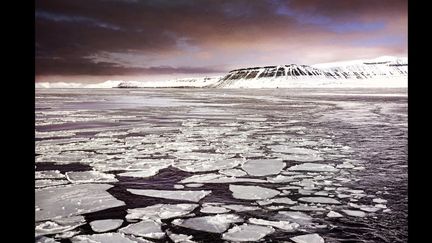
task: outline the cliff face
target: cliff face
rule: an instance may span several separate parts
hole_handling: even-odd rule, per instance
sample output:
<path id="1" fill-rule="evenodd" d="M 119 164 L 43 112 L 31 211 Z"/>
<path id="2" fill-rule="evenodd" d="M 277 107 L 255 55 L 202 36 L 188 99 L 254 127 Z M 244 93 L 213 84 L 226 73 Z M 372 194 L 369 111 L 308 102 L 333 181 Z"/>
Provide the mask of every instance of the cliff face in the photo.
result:
<path id="1" fill-rule="evenodd" d="M 388 81 L 388 79 L 401 80 L 406 80 L 408 73 L 408 63 L 406 58 L 388 57 L 382 57 L 370 60 L 359 60 L 311 65 L 313 66 L 292 64 L 288 65 L 256 67 L 232 70 L 217 83 L 213 87 L 261 87 L 265 88 L 278 87 L 291 87 L 304 81 L 304 86 L 317 84 L 324 82 L 328 84 L 330 82 L 347 81 L 348 83 L 357 82 L 364 80 L 365 82 L 374 81 L 378 82 L 382 80 Z"/>

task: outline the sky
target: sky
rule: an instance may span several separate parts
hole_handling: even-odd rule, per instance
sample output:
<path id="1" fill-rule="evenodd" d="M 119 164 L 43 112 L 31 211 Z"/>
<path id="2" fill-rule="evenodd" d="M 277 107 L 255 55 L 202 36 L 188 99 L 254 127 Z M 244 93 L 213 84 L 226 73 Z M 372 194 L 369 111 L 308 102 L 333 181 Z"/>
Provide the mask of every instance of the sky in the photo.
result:
<path id="1" fill-rule="evenodd" d="M 309 65 L 319 63 L 386 56 L 407 56 L 407 0 L 142 0 L 36 0 L 35 5 L 35 82 L 69 82 L 92 83 L 110 80 L 129 80 L 150 81 L 190 77 L 215 76 L 222 75 L 233 69 L 249 67 L 288 64 L 292 63 Z"/>

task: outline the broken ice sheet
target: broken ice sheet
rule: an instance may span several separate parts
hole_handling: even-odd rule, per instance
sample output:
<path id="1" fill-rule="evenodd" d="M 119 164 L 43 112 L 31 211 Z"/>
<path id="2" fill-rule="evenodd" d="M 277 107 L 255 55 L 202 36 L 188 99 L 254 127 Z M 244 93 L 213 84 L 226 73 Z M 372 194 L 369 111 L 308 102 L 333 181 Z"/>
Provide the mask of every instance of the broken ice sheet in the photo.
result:
<path id="1" fill-rule="evenodd" d="M 281 229 L 286 231 L 290 231 L 290 232 L 294 231 L 299 228 L 300 225 L 297 223 L 292 223 L 288 221 L 272 221 L 255 218 L 249 218 L 248 221 L 250 223 L 258 225 L 263 225 L 270 226 Z"/>
<path id="2" fill-rule="evenodd" d="M 106 191 L 112 187 L 112 185 L 104 184 L 75 184 L 64 186 L 51 188 L 37 189 L 35 192 L 35 206 L 39 209 L 35 211 L 35 222 L 51 219 L 88 213 L 125 205 L 122 201 L 118 200 Z"/>
<path id="3" fill-rule="evenodd" d="M 207 174 L 200 174 L 191 176 L 186 178 L 179 182 L 182 183 L 224 183 L 243 182 L 265 183 L 267 182 L 265 180 L 249 178 L 242 178 L 230 177 L 219 174 L 214 173 L 211 173 Z"/>
<path id="4" fill-rule="evenodd" d="M 272 233 L 275 231 L 272 227 L 268 226 L 250 225 L 248 224 L 244 224 L 239 226 L 235 226 L 222 235 L 222 239 L 232 241 L 238 242 L 249 241 L 257 241 L 263 238 L 267 235 Z"/>
<path id="5" fill-rule="evenodd" d="M 71 241 L 73 243 L 150 243 L 152 242 L 144 239 L 138 238 L 132 236 L 128 236 L 122 233 L 102 233 L 104 234 L 83 235 L 79 235 L 72 238 Z"/>
<path id="6" fill-rule="evenodd" d="M 35 171 L 35 179 L 58 179 L 65 178 L 65 175 L 64 175 L 57 170 L 50 170 L 46 171 Z"/>
<path id="7" fill-rule="evenodd" d="M 128 214 L 126 215 L 126 219 L 141 219 L 146 218 L 161 219 L 165 219 L 183 216 L 193 211 L 199 204 L 157 204 L 142 208 L 127 209 Z"/>
<path id="8" fill-rule="evenodd" d="M 122 225 L 123 224 L 123 220 L 121 219 L 106 219 L 104 220 L 97 220 L 90 222 L 90 227 L 91 225 L 92 230 L 99 233 L 109 231 L 116 229 Z"/>
<path id="9" fill-rule="evenodd" d="M 116 179 L 114 174 L 108 174 L 97 171 L 79 171 L 77 172 L 74 171 L 70 172 L 66 172 L 66 176 L 69 181 L 73 183 L 109 183 L 118 182 L 118 180 Z"/>
<path id="10" fill-rule="evenodd" d="M 285 166 L 285 163 L 281 161 L 283 160 L 271 159 L 267 159 L 263 160 L 251 160 L 247 161 L 242 165 L 242 169 L 248 173 L 249 175 L 256 176 L 262 176 L 274 174 L 278 174 Z"/>
<path id="11" fill-rule="evenodd" d="M 314 234 L 308 234 L 294 237 L 290 238 L 290 239 L 296 243 L 323 243 L 325 242 L 324 239 L 317 234 L 316 233 Z"/>
<path id="12" fill-rule="evenodd" d="M 154 220 L 148 219 L 143 219 L 143 220 L 137 223 L 133 224 L 131 224 L 123 228 L 119 229 L 119 232 L 136 236 L 145 237 L 155 239 L 160 239 L 164 237 L 165 235 L 161 228 L 161 223 Z"/>
<path id="13" fill-rule="evenodd" d="M 35 236 L 37 237 L 39 236 L 53 234 L 65 232 L 72 230 L 86 223 L 84 217 L 80 216 L 74 216 L 68 218 L 55 220 L 51 221 L 47 221 L 41 222 L 36 224 L 35 229 Z"/>
<path id="14" fill-rule="evenodd" d="M 202 209 L 201 207 L 200 212 L 205 213 L 211 214 L 215 214 L 226 213 L 230 211 L 230 210 L 225 207 L 219 206 L 220 205 L 216 205 L 205 203 L 202 205 Z"/>
<path id="15" fill-rule="evenodd" d="M 229 176 L 238 177 L 247 176 L 247 173 L 242 170 L 238 169 L 227 169 L 223 170 L 220 170 L 219 173 L 224 175 Z"/>
<path id="16" fill-rule="evenodd" d="M 173 167 L 175 167 L 181 170 L 188 172 L 201 172 L 221 170 L 226 169 L 230 169 L 237 166 L 242 163 L 243 163 L 243 159 L 225 159 L 221 158 L 219 159 L 215 159 L 207 158 L 209 159 L 204 159 L 196 161 L 192 160 L 181 160 L 173 164 Z"/>
<path id="17" fill-rule="evenodd" d="M 313 203 L 330 204 L 340 204 L 340 202 L 334 199 L 325 197 L 302 197 L 298 199 L 299 201 Z"/>
<path id="18" fill-rule="evenodd" d="M 218 215 L 210 216 L 199 217 L 184 219 L 175 219 L 172 223 L 179 226 L 196 230 L 214 233 L 222 233 L 226 231 L 231 223 L 238 223 L 243 221 L 239 216 L 232 214 L 216 214 Z"/>
<path id="19" fill-rule="evenodd" d="M 175 243 L 194 243 L 196 242 L 192 240 L 193 238 L 193 236 L 190 236 L 182 234 L 176 234 L 169 231 L 167 231 L 167 234 L 170 239 Z"/>
<path id="20" fill-rule="evenodd" d="M 56 186 L 69 184 L 70 182 L 66 180 L 56 180 L 43 179 L 39 180 L 35 180 L 35 188 L 39 188 L 50 187 Z"/>
<path id="21" fill-rule="evenodd" d="M 126 190 L 130 192 L 133 194 L 151 197 L 162 198 L 176 200 L 180 200 L 196 202 L 200 201 L 200 200 L 212 192 L 207 190 L 195 191 L 171 190 L 163 190 L 141 189 L 128 189 Z"/>
<path id="22" fill-rule="evenodd" d="M 340 210 L 344 213 L 349 216 L 360 217 L 365 217 L 366 215 L 366 213 L 362 211 L 356 210 Z"/>
<path id="23" fill-rule="evenodd" d="M 307 225 L 312 223 L 312 217 L 302 212 L 288 211 L 279 211 L 278 214 L 273 217 L 275 219 L 292 222 L 298 223 L 300 225 Z"/>
<path id="24" fill-rule="evenodd" d="M 280 192 L 276 190 L 258 186 L 246 186 L 234 185 L 230 185 L 229 188 L 233 193 L 233 197 L 238 199 L 253 200 L 266 199 L 271 198 L 279 194 L 280 194 Z"/>
<path id="25" fill-rule="evenodd" d="M 326 172 L 335 172 L 339 171 L 339 170 L 330 165 L 325 164 L 313 163 L 304 163 L 302 164 L 296 165 L 289 168 L 288 167 L 288 171 L 307 171 Z"/>

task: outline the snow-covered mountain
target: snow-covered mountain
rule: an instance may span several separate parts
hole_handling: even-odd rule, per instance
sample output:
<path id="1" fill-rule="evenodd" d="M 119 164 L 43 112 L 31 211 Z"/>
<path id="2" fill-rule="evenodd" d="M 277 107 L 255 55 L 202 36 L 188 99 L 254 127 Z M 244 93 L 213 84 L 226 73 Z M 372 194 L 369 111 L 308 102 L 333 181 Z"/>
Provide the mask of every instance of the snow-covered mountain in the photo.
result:
<path id="1" fill-rule="evenodd" d="M 407 58 L 403 58 L 387 56 L 383 56 L 378 58 L 318 64 L 309 66 L 293 64 L 285 65 L 247 68 L 232 70 L 218 82 L 210 87 L 226 88 L 279 88 L 302 87 L 407 87 L 408 65 Z"/>

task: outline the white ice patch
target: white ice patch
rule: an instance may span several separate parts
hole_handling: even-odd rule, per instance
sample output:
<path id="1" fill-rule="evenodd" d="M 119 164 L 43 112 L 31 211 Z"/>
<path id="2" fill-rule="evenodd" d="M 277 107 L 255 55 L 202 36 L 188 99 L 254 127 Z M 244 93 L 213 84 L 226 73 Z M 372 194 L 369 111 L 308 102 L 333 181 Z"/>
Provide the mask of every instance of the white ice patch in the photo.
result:
<path id="1" fill-rule="evenodd" d="M 78 184 L 74 185 L 71 185 L 60 187 L 39 189 L 35 191 L 35 206 L 40 209 L 35 211 L 35 222 L 55 218 L 65 217 L 98 211 L 106 209 L 125 205 L 123 201 L 118 200 L 106 191 L 112 187 L 112 185 L 104 184 Z"/>
<path id="2" fill-rule="evenodd" d="M 65 178 L 65 175 L 64 175 L 57 170 L 51 170 L 47 171 L 35 171 L 35 179 L 61 179 Z"/>
<path id="3" fill-rule="evenodd" d="M 56 186 L 69 184 L 70 182 L 66 180 L 55 180 L 44 179 L 40 180 L 35 180 L 35 188 L 39 188 L 50 187 Z"/>
<path id="4" fill-rule="evenodd" d="M 123 224 L 123 220 L 121 219 L 107 219 L 103 220 L 97 220 L 90 222 L 90 225 L 93 231 L 98 232 L 98 233 L 110 231 L 118 228 Z"/>
<path id="5" fill-rule="evenodd" d="M 182 234 L 175 234 L 169 231 L 167 231 L 167 234 L 170 239 L 175 243 L 194 243 L 196 242 L 192 240 L 193 238 L 193 236 L 190 236 Z"/>
<path id="6" fill-rule="evenodd" d="M 263 176 L 268 175 L 277 174 L 285 167 L 285 163 L 280 160 L 271 159 L 267 159 L 265 160 L 250 160 L 245 163 L 242 165 L 242 169 L 246 171 L 249 175 L 256 176 Z"/>
<path id="7" fill-rule="evenodd" d="M 72 183 L 111 183 L 118 182 L 118 180 L 116 179 L 114 174 L 108 174 L 97 171 L 80 171 L 78 172 L 66 172 L 66 178 Z"/>
<path id="8" fill-rule="evenodd" d="M 221 205 L 221 206 L 226 208 L 237 212 L 252 211 L 260 210 L 262 208 L 255 206 L 249 206 L 233 204 L 229 204 L 227 205 Z"/>
<path id="9" fill-rule="evenodd" d="M 325 209 L 314 205 L 313 206 L 307 205 L 298 205 L 294 206 L 291 206 L 290 208 L 291 210 L 300 211 L 325 211 Z"/>
<path id="10" fill-rule="evenodd" d="M 340 204 L 340 202 L 334 199 L 326 197 L 302 197 L 298 199 L 299 201 L 313 203 L 330 204 Z"/>
<path id="11" fill-rule="evenodd" d="M 219 173 L 227 176 L 238 177 L 247 176 L 247 173 L 242 170 L 238 169 L 225 169 L 227 170 L 223 170 L 219 171 Z"/>
<path id="12" fill-rule="evenodd" d="M 290 238 L 290 239 L 296 243 L 323 243 L 325 242 L 323 238 L 317 234 L 316 233 L 314 234 L 308 234 L 294 237 Z"/>
<path id="13" fill-rule="evenodd" d="M 313 218 L 310 216 L 306 214 L 301 212 L 285 211 L 279 211 L 275 218 L 276 219 L 292 222 L 298 223 L 300 225 L 307 225 L 311 223 Z"/>
<path id="14" fill-rule="evenodd" d="M 218 215 L 192 218 L 184 219 L 177 219 L 172 222 L 175 225 L 200 231 L 215 233 L 222 233 L 226 231 L 231 223 L 238 223 L 243 221 L 239 216 L 232 214 L 216 214 Z"/>
<path id="15" fill-rule="evenodd" d="M 229 188 L 233 193 L 233 197 L 238 199 L 253 200 L 268 199 L 280 194 L 280 192 L 276 190 L 258 186 L 246 186 L 234 185 L 230 185 Z"/>
<path id="16" fill-rule="evenodd" d="M 274 198 L 261 201 L 256 202 L 260 205 L 268 205 L 273 203 L 280 204 L 285 204 L 292 205 L 297 203 L 297 202 L 290 199 L 290 198 L 285 197 L 283 198 Z"/>
<path id="17" fill-rule="evenodd" d="M 37 238 L 35 241 L 35 243 L 60 243 L 60 242 L 53 239 L 54 238 L 50 238 L 44 236 Z"/>
<path id="18" fill-rule="evenodd" d="M 272 227 L 266 226 L 252 225 L 244 224 L 239 226 L 235 226 L 222 235 L 222 239 L 236 242 L 251 241 L 257 241 L 274 232 L 275 231 Z"/>
<path id="19" fill-rule="evenodd" d="M 179 200 L 197 202 L 199 201 L 206 196 L 212 192 L 207 190 L 196 191 L 166 190 L 138 189 L 128 189 L 126 190 L 130 192 L 133 194 L 151 197 L 162 198 L 166 199 Z"/>
<path id="20" fill-rule="evenodd" d="M 65 232 L 70 231 L 86 223 L 84 217 L 80 216 L 75 216 L 69 218 L 50 221 L 40 222 L 42 223 L 37 223 L 35 227 L 35 236 L 37 237 L 39 236 L 52 234 L 61 233 Z"/>
<path id="21" fill-rule="evenodd" d="M 325 164 L 313 163 L 304 163 L 302 164 L 296 165 L 289 168 L 287 169 L 290 171 L 306 171 L 325 172 L 336 172 L 339 170 L 330 165 Z"/>
<path id="22" fill-rule="evenodd" d="M 151 243 L 151 241 L 131 236 L 127 236 L 121 233 L 104 233 L 104 234 L 82 235 L 80 235 L 76 236 L 71 239 L 72 243 Z"/>
<path id="23" fill-rule="evenodd" d="M 365 217 L 366 215 L 366 213 L 362 211 L 354 210 L 340 210 L 344 213 L 349 216 L 360 217 Z"/>
<path id="24" fill-rule="evenodd" d="M 262 183 L 266 183 L 266 181 L 265 180 L 249 178 L 242 178 L 230 177 L 219 174 L 211 173 L 208 174 L 194 175 L 184 179 L 179 183 L 226 183 L 245 182 Z"/>
<path id="25" fill-rule="evenodd" d="M 205 154 L 203 156 L 207 156 L 197 161 L 191 160 L 182 160 L 174 163 L 173 166 L 181 170 L 188 172 L 201 172 L 214 171 L 219 170 L 230 169 L 237 166 L 242 163 L 243 163 L 243 159 L 226 159 L 222 158 L 216 159 L 206 157 L 212 154 Z"/>
<path id="26" fill-rule="evenodd" d="M 332 218 L 336 218 L 343 217 L 343 215 L 341 215 L 341 214 L 334 211 L 330 211 L 327 215 L 327 217 Z"/>
<path id="27" fill-rule="evenodd" d="M 301 226 L 297 223 L 291 223 L 288 221 L 270 221 L 261 219 L 253 218 L 249 218 L 248 221 L 253 224 L 271 226 L 287 231 L 291 232 L 296 230 Z"/>
<path id="28" fill-rule="evenodd" d="M 209 205 L 204 204 L 200 210 L 200 212 L 205 213 L 211 214 L 215 214 L 226 213 L 230 211 L 230 210 L 224 207 Z"/>
<path id="29" fill-rule="evenodd" d="M 125 227 L 120 229 L 119 232 L 126 234 L 131 235 L 150 238 L 155 239 L 160 239 L 164 237 L 165 235 L 161 228 L 161 223 L 158 222 L 150 219 L 145 219 L 135 224 L 131 224 Z"/>
<path id="30" fill-rule="evenodd" d="M 165 219 L 183 216 L 193 211 L 199 204 L 158 204 L 142 208 L 127 209 L 128 214 L 126 215 L 126 219 L 142 219 L 146 218 L 159 219 Z"/>

